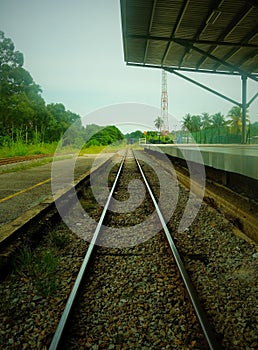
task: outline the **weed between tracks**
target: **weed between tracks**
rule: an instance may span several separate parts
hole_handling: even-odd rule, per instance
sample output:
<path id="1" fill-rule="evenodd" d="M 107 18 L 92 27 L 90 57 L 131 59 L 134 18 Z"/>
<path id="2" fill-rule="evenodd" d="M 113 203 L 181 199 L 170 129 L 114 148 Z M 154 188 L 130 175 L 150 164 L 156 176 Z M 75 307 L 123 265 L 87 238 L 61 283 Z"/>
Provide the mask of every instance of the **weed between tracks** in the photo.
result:
<path id="1" fill-rule="evenodd" d="M 43 296 L 48 296 L 52 295 L 57 291 L 59 284 L 57 279 L 56 274 L 58 270 L 59 262 L 59 258 L 57 255 L 59 249 L 63 249 L 67 245 L 69 244 L 69 237 L 61 235 L 55 232 L 53 232 L 50 237 L 50 245 L 47 249 L 42 251 L 42 247 L 38 247 L 33 251 L 27 246 L 23 247 L 20 251 L 14 262 L 14 266 L 15 272 L 19 274 L 22 277 L 26 279 L 30 278 L 33 282 L 33 286 L 34 286 L 37 292 Z"/>

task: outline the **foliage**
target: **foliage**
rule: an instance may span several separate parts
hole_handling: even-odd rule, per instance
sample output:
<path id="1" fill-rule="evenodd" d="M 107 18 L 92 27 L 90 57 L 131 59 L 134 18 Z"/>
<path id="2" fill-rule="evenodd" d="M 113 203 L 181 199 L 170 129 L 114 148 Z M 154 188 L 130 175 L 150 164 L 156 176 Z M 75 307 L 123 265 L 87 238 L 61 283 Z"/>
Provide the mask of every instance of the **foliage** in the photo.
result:
<path id="1" fill-rule="evenodd" d="M 238 106 L 233 106 L 228 113 L 228 115 L 231 119 L 231 129 L 233 133 L 239 133 L 241 132 L 242 124 L 242 109 Z M 248 110 L 246 112 L 246 121 L 249 121 Z"/>
<path id="2" fill-rule="evenodd" d="M 88 124 L 85 129 L 85 133 L 86 141 L 87 141 L 92 137 L 98 132 L 104 128 L 105 127 L 94 124 Z"/>
<path id="3" fill-rule="evenodd" d="M 220 112 L 210 115 L 208 113 L 204 113 L 201 115 L 196 115 L 186 114 L 183 119 L 181 136 L 183 136 L 187 143 L 191 138 L 194 138 L 196 142 L 203 143 L 241 143 L 242 113 L 242 109 L 238 106 L 233 106 L 228 113 L 227 118 Z M 249 121 L 248 116 L 248 110 L 247 113 L 246 120 Z M 249 131 L 247 126 L 248 133 Z"/>
<path id="4" fill-rule="evenodd" d="M 144 133 L 142 131 L 138 130 L 134 131 L 130 133 L 125 134 L 125 138 L 128 139 L 134 139 L 139 140 L 137 139 L 142 138 L 144 137 Z"/>
<path id="5" fill-rule="evenodd" d="M 155 120 L 154 122 L 155 126 L 159 131 L 161 133 L 162 126 L 164 125 L 164 121 L 163 120 L 159 115 Z"/>
<path id="6" fill-rule="evenodd" d="M 158 138 L 158 134 L 157 131 L 147 131 L 146 136 L 147 139 L 153 138 L 155 138 L 153 139 Z"/>
<path id="7" fill-rule="evenodd" d="M 16 260 L 14 264 L 16 269 L 20 272 L 20 268 L 22 267 L 24 271 L 27 271 L 31 266 L 33 258 L 31 249 L 28 247 L 24 247 L 24 248 L 20 250 L 19 254 L 17 256 Z"/>
<path id="8" fill-rule="evenodd" d="M 42 144 L 27 144 L 23 142 L 14 142 L 16 143 L 12 143 L 9 145 L 8 143 L 3 145 L 0 149 L 0 158 L 4 158 L 18 156 L 42 154 L 50 155 L 55 153 L 55 150 L 57 146 L 57 142 L 49 144 L 46 143 Z"/>
<path id="9" fill-rule="evenodd" d="M 61 138 L 63 148 L 72 145 L 78 149 L 80 149 L 86 141 L 88 146 L 108 145 L 124 138 L 122 134 L 116 127 L 112 126 L 104 128 L 93 124 L 86 127 L 82 126 L 81 119 L 79 115 L 67 110 L 62 103 L 52 103 L 47 105 L 41 95 L 41 88 L 33 80 L 29 72 L 23 68 L 23 54 L 15 50 L 13 42 L 0 31 L 0 145 L 3 154 L 8 147 L 10 156 L 28 154 L 28 146 L 36 145 L 38 150 L 36 153 L 42 153 L 45 144 L 56 144 Z"/>
<path id="10" fill-rule="evenodd" d="M 0 32 L 0 136 L 5 136 L 5 141 L 8 140 L 16 141 L 22 136 L 24 136 L 26 141 L 28 140 L 28 134 L 32 137 L 37 123 L 36 121 L 39 114 L 39 110 L 42 104 L 44 105 L 43 99 L 38 95 L 41 91 L 39 86 L 35 84 L 30 74 L 22 67 L 23 63 L 23 55 L 19 52 L 14 50 L 14 45 L 11 40 L 5 37 L 3 32 Z M 41 120 L 38 126 L 39 128 L 43 120 Z"/>
<path id="11" fill-rule="evenodd" d="M 54 247 L 62 249 L 66 247 L 70 243 L 70 239 L 67 235 L 59 233 L 60 232 L 53 231 L 50 237 L 51 241 L 54 246 Z"/>
<path id="12" fill-rule="evenodd" d="M 258 136 L 258 122 L 254 122 L 256 123 L 251 124 L 250 129 L 250 135 L 251 137 L 256 136 Z"/>
<path id="13" fill-rule="evenodd" d="M 162 135 L 160 132 L 156 131 L 147 131 L 146 134 L 146 139 L 147 143 L 152 143 L 156 144 L 160 143 L 164 144 L 168 143 L 169 144 L 173 143 L 172 139 L 172 135 L 170 134 L 166 135 Z"/>
<path id="14" fill-rule="evenodd" d="M 15 271 L 21 275 L 33 278 L 33 282 L 38 292 L 44 296 L 51 295 L 57 290 L 58 286 L 58 282 L 56 277 L 56 273 L 58 269 L 58 265 L 59 259 L 55 256 L 54 251 L 50 250 L 51 249 L 41 251 L 38 247 L 33 253 L 30 248 L 26 247 L 21 249 L 14 262 Z"/>
<path id="15" fill-rule="evenodd" d="M 100 129 L 91 136 L 89 140 L 86 144 L 86 147 L 103 145 L 105 146 L 110 145 L 118 141 L 124 140 L 124 136 L 118 128 L 114 126 L 108 126 Z M 92 133 L 92 125 L 90 129 Z M 87 134 L 87 129 L 88 125 L 86 128 L 86 132 Z"/>
<path id="16" fill-rule="evenodd" d="M 82 138 L 83 128 L 81 124 L 80 116 L 65 109 L 63 105 L 59 103 L 47 105 L 41 95 L 41 88 L 33 80 L 29 72 L 23 68 L 23 54 L 15 50 L 14 45 L 10 38 L 5 38 L 4 33 L 0 31 L 0 146 L 11 146 L 15 143 L 35 144 L 55 142 L 59 140 L 68 128 L 74 123 L 73 129 L 66 136 L 64 140 L 64 145 L 78 142 Z"/>
<path id="17" fill-rule="evenodd" d="M 83 129 L 81 122 L 80 116 L 70 111 L 66 111 L 65 106 L 59 102 L 55 104 L 53 103 L 46 106 L 48 111 L 51 116 L 51 119 L 47 129 L 46 130 L 47 137 L 50 142 L 60 140 L 64 134 L 63 145 L 71 144 L 78 138 L 82 137 Z M 70 126 L 73 127 L 67 131 Z"/>
<path id="18" fill-rule="evenodd" d="M 105 152 L 105 149 L 106 147 L 102 145 L 96 146 L 90 145 L 92 146 L 87 146 L 87 143 L 86 146 L 80 151 L 80 155 L 89 154 L 97 154 L 103 152 Z"/>
<path id="19" fill-rule="evenodd" d="M 205 112 L 203 113 L 202 114 L 201 119 L 202 123 L 202 127 L 203 129 L 207 129 L 211 127 L 212 121 L 212 119 L 210 115 L 208 114 L 210 113 Z"/>

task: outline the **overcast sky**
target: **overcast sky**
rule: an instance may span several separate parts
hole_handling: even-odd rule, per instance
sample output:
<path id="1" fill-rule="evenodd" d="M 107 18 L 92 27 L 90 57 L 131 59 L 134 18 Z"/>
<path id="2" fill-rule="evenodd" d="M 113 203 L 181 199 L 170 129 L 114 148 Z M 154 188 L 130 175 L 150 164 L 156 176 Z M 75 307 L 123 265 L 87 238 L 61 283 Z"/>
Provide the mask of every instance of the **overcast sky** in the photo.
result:
<path id="1" fill-rule="evenodd" d="M 138 129 L 154 128 L 154 121 L 160 111 L 161 87 L 161 71 L 157 69 L 130 67 L 124 64 L 119 0 L 0 0 L 0 29 L 15 43 L 15 48 L 24 54 L 25 62 L 24 66 L 31 74 L 35 82 L 40 85 L 43 91 L 42 95 L 47 103 L 63 103 L 67 109 L 79 114 L 88 122 L 92 122 L 103 125 L 107 124 L 128 125 L 128 129 Z M 168 87 L 169 119 L 170 129 L 174 129 L 178 125 L 186 113 L 199 114 L 206 112 L 213 114 L 219 112 L 226 114 L 234 105 L 172 74 L 168 74 Z M 241 78 L 199 74 L 190 76 L 238 101 L 241 100 Z M 258 98 L 248 110 L 252 121 L 258 121 Z M 257 91 L 257 84 L 248 79 L 248 101 Z"/>

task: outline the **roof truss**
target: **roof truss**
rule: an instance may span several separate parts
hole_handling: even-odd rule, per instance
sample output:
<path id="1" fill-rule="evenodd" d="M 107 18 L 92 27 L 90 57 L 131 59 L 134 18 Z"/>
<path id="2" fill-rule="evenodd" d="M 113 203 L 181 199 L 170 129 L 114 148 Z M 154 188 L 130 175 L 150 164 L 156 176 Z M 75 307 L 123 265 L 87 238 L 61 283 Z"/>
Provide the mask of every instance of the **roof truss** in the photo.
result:
<path id="1" fill-rule="evenodd" d="M 121 0 L 121 7 L 125 61 L 129 63 L 152 64 L 162 67 L 172 67 L 178 69 L 188 69 L 196 71 L 228 72 L 228 74 L 234 74 L 245 75 L 253 80 L 257 80 L 258 68 L 258 27 L 257 23 L 258 13 L 258 0 L 237 0 L 233 2 L 229 0 L 176 0 L 172 1 L 160 0 Z"/>

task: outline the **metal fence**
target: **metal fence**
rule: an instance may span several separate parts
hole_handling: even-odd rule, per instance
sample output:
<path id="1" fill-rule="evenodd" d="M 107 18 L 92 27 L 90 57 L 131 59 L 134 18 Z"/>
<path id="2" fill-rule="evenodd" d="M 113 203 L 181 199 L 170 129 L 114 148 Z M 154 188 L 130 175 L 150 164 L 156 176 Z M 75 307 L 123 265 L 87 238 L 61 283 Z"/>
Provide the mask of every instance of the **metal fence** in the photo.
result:
<path id="1" fill-rule="evenodd" d="M 182 132 L 181 137 L 182 143 L 190 143 L 194 141 L 195 142 L 201 144 L 237 144 L 241 143 L 241 133 L 233 134 L 233 133 L 229 131 L 229 129 L 225 127 L 220 127 L 222 128 L 213 128 L 196 131 L 191 133 L 187 132 Z"/>

